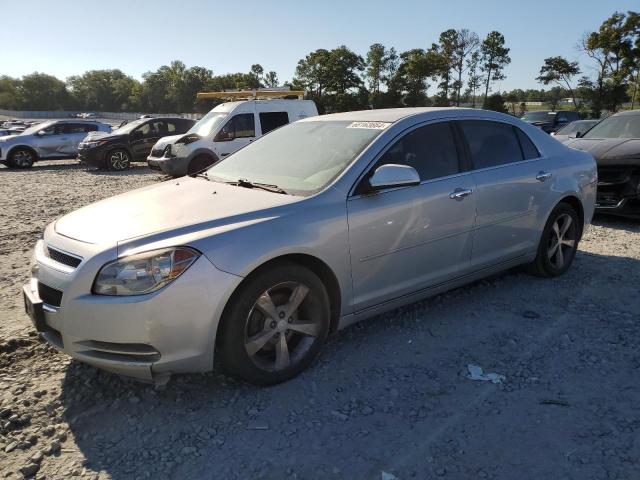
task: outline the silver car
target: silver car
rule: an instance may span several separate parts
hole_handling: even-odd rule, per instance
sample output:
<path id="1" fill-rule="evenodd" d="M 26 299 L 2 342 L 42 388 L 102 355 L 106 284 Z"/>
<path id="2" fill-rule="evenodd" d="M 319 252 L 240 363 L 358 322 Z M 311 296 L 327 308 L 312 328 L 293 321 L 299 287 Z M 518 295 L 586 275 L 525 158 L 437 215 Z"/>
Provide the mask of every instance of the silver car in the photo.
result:
<path id="1" fill-rule="evenodd" d="M 111 132 L 110 125 L 93 121 L 79 120 L 52 120 L 33 125 L 17 135 L 0 137 L 0 161 L 13 168 L 30 168 L 36 160 L 75 158 L 78 146 L 88 132 L 96 131 Z"/>
<path id="2" fill-rule="evenodd" d="M 174 373 L 212 370 L 215 352 L 228 372 L 262 385 L 288 380 L 309 365 L 331 333 L 357 321 L 520 264 L 538 276 L 552 277 L 564 273 L 571 264 L 584 228 L 592 218 L 596 188 L 596 165 L 590 154 L 565 147 L 539 129 L 505 114 L 467 109 L 420 108 L 352 112 L 308 118 L 277 129 L 201 173 L 142 188 L 79 209 L 50 224 L 35 249 L 32 280 L 23 289 L 26 308 L 45 340 L 77 359 L 111 371 L 160 383 Z"/>

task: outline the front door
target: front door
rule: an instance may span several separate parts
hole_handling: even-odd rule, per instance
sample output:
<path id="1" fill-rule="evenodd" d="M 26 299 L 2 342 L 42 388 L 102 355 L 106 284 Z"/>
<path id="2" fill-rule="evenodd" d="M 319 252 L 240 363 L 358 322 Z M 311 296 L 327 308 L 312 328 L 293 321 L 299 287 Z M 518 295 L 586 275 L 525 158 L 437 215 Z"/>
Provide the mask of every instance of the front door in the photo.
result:
<path id="1" fill-rule="evenodd" d="M 470 263 L 472 230 L 475 222 L 475 184 L 471 173 L 461 171 L 459 152 L 450 122 L 430 124 L 413 129 L 387 149 L 371 169 L 371 173 L 382 164 L 399 164 L 412 166 L 419 172 L 421 185 L 399 188 L 392 188 L 371 194 L 358 194 L 362 187 L 347 202 L 350 248 L 355 312 L 468 273 Z"/>
<path id="2" fill-rule="evenodd" d="M 255 113 L 238 113 L 231 117 L 214 138 L 216 144 L 215 149 L 216 153 L 221 159 L 226 157 L 255 140 L 256 136 Z"/>
<path id="3" fill-rule="evenodd" d="M 131 138 L 130 143 L 132 152 L 135 160 L 142 160 L 146 159 L 155 143 L 162 137 L 168 135 L 166 122 L 162 120 L 151 120 L 133 130 L 130 135 Z"/>
<path id="4" fill-rule="evenodd" d="M 40 158 L 63 158 L 69 155 L 68 151 L 69 147 L 69 136 L 63 132 L 63 124 L 54 124 L 38 132 L 37 138 L 35 142 Z"/>
<path id="5" fill-rule="evenodd" d="M 476 202 L 477 208 L 476 229 L 473 240 L 472 269 L 477 270 L 517 258 L 536 250 L 539 233 L 539 209 L 550 195 L 552 168 L 550 161 L 541 157 L 534 145 L 521 129 L 506 123 L 483 120 L 467 120 L 458 122 L 466 140 L 473 165 L 473 175 L 476 185 Z"/>

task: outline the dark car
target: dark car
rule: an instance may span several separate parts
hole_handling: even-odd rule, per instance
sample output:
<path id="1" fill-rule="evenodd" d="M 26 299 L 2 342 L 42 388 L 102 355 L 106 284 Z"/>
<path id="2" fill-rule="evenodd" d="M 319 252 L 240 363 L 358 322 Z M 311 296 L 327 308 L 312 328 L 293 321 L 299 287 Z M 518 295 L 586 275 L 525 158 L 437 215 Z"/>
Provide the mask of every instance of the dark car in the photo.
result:
<path id="1" fill-rule="evenodd" d="M 554 138 L 561 142 L 564 142 L 572 139 L 581 137 L 601 120 L 595 119 L 593 120 L 578 120 L 571 122 L 557 131 L 551 134 Z"/>
<path id="2" fill-rule="evenodd" d="M 521 119 L 526 122 L 534 125 L 549 133 L 555 132 L 567 124 L 576 120 L 580 120 L 580 116 L 578 112 L 574 111 L 552 111 L 542 110 L 540 111 L 533 111 L 525 113 Z"/>
<path id="3" fill-rule="evenodd" d="M 106 135 L 97 133 L 89 134 L 78 147 L 78 158 L 88 165 L 100 168 L 115 170 L 124 170 L 128 168 L 131 162 L 145 162 L 154 144 L 162 137 L 185 134 L 193 125 L 195 120 L 176 117 L 156 117 L 139 119 L 126 124 Z"/>
<path id="4" fill-rule="evenodd" d="M 598 167 L 598 183 L 596 207 L 598 211 L 640 218 L 640 110 L 620 112 L 603 120 L 586 133 L 583 137 L 565 142 L 566 146 L 590 152 L 596 160 Z"/>

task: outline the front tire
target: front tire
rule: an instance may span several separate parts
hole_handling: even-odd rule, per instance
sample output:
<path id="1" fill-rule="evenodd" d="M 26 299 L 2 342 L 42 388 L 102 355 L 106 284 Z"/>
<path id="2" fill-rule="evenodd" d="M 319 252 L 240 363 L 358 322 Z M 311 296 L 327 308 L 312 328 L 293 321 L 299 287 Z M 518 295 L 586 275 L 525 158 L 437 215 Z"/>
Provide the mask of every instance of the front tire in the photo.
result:
<path id="1" fill-rule="evenodd" d="M 533 263 L 528 266 L 529 273 L 542 277 L 554 277 L 564 274 L 571 266 L 577 250 L 582 228 L 582 224 L 575 209 L 567 203 L 560 203 L 553 210 L 548 219 L 542 234 L 536 258 Z"/>
<path id="2" fill-rule="evenodd" d="M 187 175 L 194 175 L 202 171 L 211 166 L 217 162 L 217 160 L 205 155 L 199 155 L 190 161 L 187 170 Z"/>
<path id="3" fill-rule="evenodd" d="M 109 170 L 118 171 L 122 171 L 128 169 L 130 165 L 130 154 L 126 150 L 122 149 L 116 149 L 110 151 L 107 155 L 107 166 Z"/>
<path id="4" fill-rule="evenodd" d="M 18 168 L 23 169 L 31 168 L 36 159 L 35 153 L 31 150 L 27 148 L 20 148 L 20 147 L 13 150 L 10 154 L 8 160 L 8 165 L 14 168 Z"/>
<path id="5" fill-rule="evenodd" d="M 327 337 L 330 323 L 330 308 L 328 294 L 321 280 L 312 271 L 293 263 L 282 263 L 258 272 L 250 277 L 233 298 L 224 313 L 218 340 L 218 355 L 225 370 L 254 384 L 266 385 L 279 383 L 294 377 L 306 368 L 319 352 Z"/>

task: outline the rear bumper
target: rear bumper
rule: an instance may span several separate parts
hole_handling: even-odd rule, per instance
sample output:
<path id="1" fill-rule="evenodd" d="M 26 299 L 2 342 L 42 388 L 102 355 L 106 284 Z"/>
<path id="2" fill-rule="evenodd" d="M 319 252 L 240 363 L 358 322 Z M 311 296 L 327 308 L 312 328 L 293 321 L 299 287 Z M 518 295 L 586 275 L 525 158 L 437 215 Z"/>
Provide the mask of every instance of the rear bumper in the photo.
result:
<path id="1" fill-rule="evenodd" d="M 151 169 L 163 171 L 162 172 L 175 177 L 184 176 L 187 174 L 189 159 L 178 157 L 158 157 L 148 156 L 147 161 L 148 165 Z"/>

